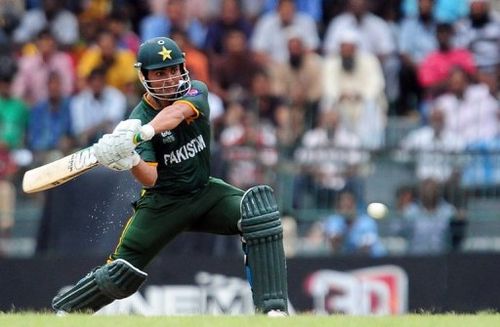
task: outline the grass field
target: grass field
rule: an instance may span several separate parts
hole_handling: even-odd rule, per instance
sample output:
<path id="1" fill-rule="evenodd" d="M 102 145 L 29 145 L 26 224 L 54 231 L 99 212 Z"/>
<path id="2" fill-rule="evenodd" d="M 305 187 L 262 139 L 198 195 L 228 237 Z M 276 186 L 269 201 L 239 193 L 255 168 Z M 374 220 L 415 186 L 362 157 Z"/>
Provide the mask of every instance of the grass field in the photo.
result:
<path id="1" fill-rule="evenodd" d="M 119 327 L 201 327 L 269 327 L 281 326 L 292 327 L 317 327 L 321 326 L 344 327 L 469 327 L 500 326 L 500 314 L 455 315 L 451 314 L 445 315 L 411 315 L 380 317 L 322 316 L 311 316 L 303 315 L 284 318 L 270 318 L 263 316 L 200 316 L 178 317 L 166 316 L 160 317 L 122 316 L 106 316 L 72 315 L 60 317 L 50 314 L 18 314 L 0 313 L 0 326 L 5 327 L 104 327 L 108 326 Z"/>

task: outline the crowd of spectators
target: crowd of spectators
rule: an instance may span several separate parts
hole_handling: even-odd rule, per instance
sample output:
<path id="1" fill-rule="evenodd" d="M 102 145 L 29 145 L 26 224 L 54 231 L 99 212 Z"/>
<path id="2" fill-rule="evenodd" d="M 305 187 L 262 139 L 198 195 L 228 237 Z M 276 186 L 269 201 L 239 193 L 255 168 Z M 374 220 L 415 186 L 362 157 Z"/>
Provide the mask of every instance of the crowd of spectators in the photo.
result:
<path id="1" fill-rule="evenodd" d="M 422 127 L 402 140 L 401 149 L 408 154 L 432 152 L 418 158 L 415 175 L 419 183 L 431 179 L 443 186 L 454 177 L 462 185 L 475 185 L 486 181 L 477 172 L 482 164 L 472 162 L 465 168 L 440 157 L 470 149 L 496 149 L 500 138 L 498 88 L 500 60 L 500 18 L 489 0 L 338 0 L 215 0 L 211 1 L 189 0 L 32 0 L 18 1 L 0 0 L 0 191 L 2 202 L 0 209 L 0 233 L 12 228 L 12 206 L 16 193 L 12 183 L 18 149 L 28 149 L 32 155 L 31 166 L 39 165 L 91 144 L 127 116 L 143 93 L 133 65 L 139 44 L 150 37 L 168 36 L 174 39 L 186 53 L 187 67 L 192 78 L 204 81 L 210 89 L 211 119 L 214 125 L 213 152 L 222 159 L 214 166 L 214 173 L 243 188 L 259 182 L 271 183 L 276 174 L 267 173 L 283 161 L 295 160 L 301 169 L 293 181 L 293 209 L 305 209 L 307 205 L 335 210 L 340 195 L 347 191 L 356 199 L 358 210 L 364 206 L 363 174 L 371 153 L 386 147 L 385 133 L 390 116 L 416 120 Z M 304 194 L 313 196 L 313 201 L 304 201 Z M 323 151 L 334 146 L 338 151 Z"/>

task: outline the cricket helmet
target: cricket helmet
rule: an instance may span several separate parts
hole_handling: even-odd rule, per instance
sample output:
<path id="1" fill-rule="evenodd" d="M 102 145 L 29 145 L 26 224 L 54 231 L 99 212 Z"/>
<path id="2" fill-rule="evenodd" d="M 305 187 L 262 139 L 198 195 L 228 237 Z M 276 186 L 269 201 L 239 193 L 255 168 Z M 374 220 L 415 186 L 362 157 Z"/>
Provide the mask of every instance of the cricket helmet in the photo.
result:
<path id="1" fill-rule="evenodd" d="M 185 55 L 178 46 L 172 39 L 165 37 L 157 37 L 148 40 L 141 44 L 139 49 L 135 66 L 138 70 L 140 80 L 147 91 L 154 97 L 161 100 L 175 100 L 180 98 L 186 94 L 191 88 L 191 83 L 189 73 L 185 67 Z M 173 77 L 157 80 L 154 82 L 163 82 L 163 85 L 155 87 L 150 86 L 152 81 L 147 79 L 147 71 L 162 69 L 179 65 L 181 73 L 179 81 L 177 85 L 169 85 L 169 81 L 178 78 Z"/>

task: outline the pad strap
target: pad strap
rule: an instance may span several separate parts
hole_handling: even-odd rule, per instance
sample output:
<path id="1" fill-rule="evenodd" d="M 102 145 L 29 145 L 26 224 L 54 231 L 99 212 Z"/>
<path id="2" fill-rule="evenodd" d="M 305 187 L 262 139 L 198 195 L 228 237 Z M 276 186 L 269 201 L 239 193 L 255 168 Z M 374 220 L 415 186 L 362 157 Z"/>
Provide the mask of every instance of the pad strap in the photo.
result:
<path id="1" fill-rule="evenodd" d="M 94 312 L 117 299 L 121 299 L 131 295 L 137 291 L 147 277 L 148 274 L 138 269 L 128 262 L 122 259 L 118 259 L 110 263 L 96 269 L 83 278 L 74 286 L 69 290 L 53 298 L 52 307 L 57 311 L 71 312 L 86 311 Z"/>

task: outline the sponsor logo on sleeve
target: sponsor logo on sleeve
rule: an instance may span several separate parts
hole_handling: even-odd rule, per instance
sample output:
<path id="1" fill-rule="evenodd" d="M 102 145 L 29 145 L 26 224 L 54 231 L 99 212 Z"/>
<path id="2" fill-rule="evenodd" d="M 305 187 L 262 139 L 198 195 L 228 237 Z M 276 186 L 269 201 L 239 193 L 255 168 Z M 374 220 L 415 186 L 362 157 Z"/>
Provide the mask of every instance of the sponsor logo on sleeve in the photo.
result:
<path id="1" fill-rule="evenodd" d="M 200 92 L 200 91 L 194 88 L 191 88 L 186 94 L 186 96 L 196 96 L 201 93 Z"/>

